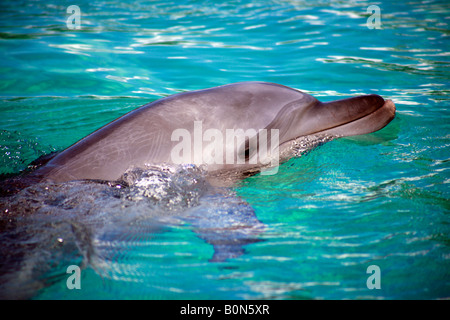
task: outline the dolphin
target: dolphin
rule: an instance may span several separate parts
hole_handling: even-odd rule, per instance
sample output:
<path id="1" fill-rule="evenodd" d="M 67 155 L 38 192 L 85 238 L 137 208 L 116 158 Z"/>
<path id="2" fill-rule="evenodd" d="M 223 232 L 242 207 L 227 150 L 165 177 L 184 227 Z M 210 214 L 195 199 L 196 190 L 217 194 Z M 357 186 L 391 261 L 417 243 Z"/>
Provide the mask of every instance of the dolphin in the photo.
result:
<path id="1" fill-rule="evenodd" d="M 240 82 L 212 88 L 181 93 L 163 98 L 142 106 L 128 113 L 97 130 L 56 155 L 32 174 L 36 179 L 57 182 L 87 179 L 109 181 L 117 181 L 129 168 L 144 167 L 149 164 L 174 163 L 174 155 L 184 154 L 183 162 L 205 165 L 205 170 L 211 175 L 230 172 L 252 172 L 260 170 L 269 163 L 268 158 L 258 161 L 251 161 L 259 147 L 257 138 L 263 132 L 268 136 L 277 137 L 276 153 L 279 160 L 284 161 L 292 157 L 292 143 L 306 137 L 337 137 L 359 135 L 374 132 L 386 126 L 395 116 L 395 106 L 393 102 L 375 94 L 359 96 L 330 102 L 321 102 L 312 96 L 298 90 L 278 84 L 263 82 Z M 244 133 L 244 140 L 223 141 L 231 129 Z M 269 146 L 269 157 L 275 158 L 274 146 Z M 201 141 L 181 141 L 184 139 L 195 138 L 196 133 Z M 175 132 L 188 134 L 188 137 L 174 136 Z M 226 158 L 230 150 L 235 152 L 234 158 Z M 223 145 L 223 150 L 215 148 L 220 141 Z M 213 133 L 205 138 L 206 132 Z M 240 156 L 245 161 L 238 161 Z M 186 147 L 183 151 L 181 144 Z"/>
<path id="2" fill-rule="evenodd" d="M 59 153 L 47 155 L 32 164 L 37 169 L 8 182 L 0 184 L 0 211 L 5 212 L 0 221 L 0 232 L 3 236 L 0 258 L 4 263 L 0 269 L 0 297 L 9 298 L 31 297 L 37 289 L 45 285 L 42 281 L 50 268 L 48 261 L 70 261 L 76 255 L 83 255 L 83 261 L 94 266 L 103 266 L 108 257 L 116 256 L 121 244 L 102 247 L 102 244 L 119 239 L 150 237 L 169 217 L 190 223 L 198 236 L 214 246 L 214 254 L 210 261 L 222 261 L 242 255 L 244 245 L 261 241 L 258 236 L 264 229 L 264 225 L 258 220 L 250 206 L 227 192 L 217 192 L 203 186 L 203 180 L 197 178 L 187 187 L 184 179 L 164 178 L 165 172 L 158 171 L 156 191 L 158 204 L 153 206 L 139 200 L 134 201 L 132 206 L 122 199 L 134 199 L 136 188 L 110 188 L 101 183 L 92 183 L 88 180 L 112 181 L 111 186 L 134 179 L 134 173 L 151 165 L 189 163 L 197 164 L 205 168 L 210 185 L 228 186 L 247 174 L 252 174 L 277 165 L 273 158 L 282 162 L 296 155 L 298 145 L 314 146 L 317 141 L 322 142 L 338 137 L 365 134 L 381 129 L 395 117 L 395 104 L 377 95 L 368 95 L 323 103 L 310 95 L 279 84 L 260 82 L 241 82 L 203 90 L 181 93 L 152 102 L 130 112 L 106 125 Z M 179 211 L 168 213 L 163 204 L 172 202 L 173 190 L 181 190 L 180 201 L 186 206 L 174 206 Z M 260 157 L 264 142 L 270 139 L 270 146 L 266 144 L 267 158 Z M 240 129 L 244 134 L 231 135 L 231 140 L 226 139 L 229 132 L 237 133 Z M 159 194 L 160 189 L 172 191 Z M 139 176 L 144 183 L 147 176 Z"/>

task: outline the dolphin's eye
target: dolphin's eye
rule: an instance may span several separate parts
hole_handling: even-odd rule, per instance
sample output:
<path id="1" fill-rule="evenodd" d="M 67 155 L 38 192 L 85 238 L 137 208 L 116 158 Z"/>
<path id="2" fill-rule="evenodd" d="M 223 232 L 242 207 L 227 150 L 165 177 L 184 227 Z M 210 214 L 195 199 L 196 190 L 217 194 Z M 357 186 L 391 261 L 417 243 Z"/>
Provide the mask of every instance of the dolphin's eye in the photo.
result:
<path id="1" fill-rule="evenodd" d="M 245 161 L 247 162 L 249 159 L 250 155 L 250 151 L 249 147 L 246 147 L 244 155 L 245 155 Z"/>
<path id="2" fill-rule="evenodd" d="M 239 149 L 238 156 L 240 159 L 245 161 L 246 164 L 249 161 L 250 157 L 252 154 L 253 153 L 251 149 L 250 151 L 250 144 L 248 138 L 242 145 Z"/>
<path id="3" fill-rule="evenodd" d="M 248 137 L 239 149 L 239 153 L 238 154 L 240 159 L 245 161 L 245 163 L 254 163 L 250 161 L 255 154 L 258 150 L 258 143 L 257 145 L 258 137 L 256 136 L 250 138 L 249 139 Z M 253 161 L 257 161 L 254 158 Z"/>

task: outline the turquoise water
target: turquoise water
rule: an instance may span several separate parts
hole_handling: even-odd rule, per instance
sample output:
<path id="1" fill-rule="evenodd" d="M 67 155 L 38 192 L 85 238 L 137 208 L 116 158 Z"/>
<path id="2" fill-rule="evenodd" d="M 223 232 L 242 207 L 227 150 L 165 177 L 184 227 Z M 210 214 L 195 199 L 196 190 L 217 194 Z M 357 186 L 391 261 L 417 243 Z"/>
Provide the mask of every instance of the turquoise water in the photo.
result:
<path id="1" fill-rule="evenodd" d="M 243 255 L 212 263 L 213 246 L 195 233 L 195 223 L 171 223 L 161 232 L 129 239 L 125 244 L 109 239 L 112 248 L 128 247 L 109 259 L 108 277 L 88 265 L 81 273 L 81 290 L 69 290 L 66 285 L 66 263 L 53 268 L 48 285 L 33 296 L 37 299 L 378 299 L 434 299 L 450 297 L 449 202 L 450 118 L 449 105 L 450 54 L 449 45 L 450 6 L 447 1 L 376 2 L 381 11 L 381 29 L 369 29 L 367 25 L 369 1 L 234 1 L 223 3 L 208 1 L 79 1 L 75 3 L 81 10 L 81 30 L 70 30 L 67 26 L 67 1 L 1 1 L 0 6 L 0 173 L 17 173 L 41 155 L 65 148 L 115 118 L 146 103 L 171 94 L 247 80 L 270 81 L 300 89 L 323 101 L 363 94 L 376 93 L 397 103 L 397 116 L 387 127 L 376 133 L 364 136 L 335 140 L 282 165 L 277 175 L 248 177 L 234 189 L 264 226 L 256 241 L 245 245 Z M 380 268 L 381 289 L 367 289 L 367 268 L 374 264 Z"/>

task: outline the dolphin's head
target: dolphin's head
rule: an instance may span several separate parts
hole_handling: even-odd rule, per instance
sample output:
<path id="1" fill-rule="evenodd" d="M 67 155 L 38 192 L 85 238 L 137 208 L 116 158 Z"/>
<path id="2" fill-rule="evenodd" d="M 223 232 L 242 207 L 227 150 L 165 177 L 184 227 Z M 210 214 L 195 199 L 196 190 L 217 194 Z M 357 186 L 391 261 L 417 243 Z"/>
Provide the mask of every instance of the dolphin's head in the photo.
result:
<path id="1" fill-rule="evenodd" d="M 390 100 L 385 100 L 379 95 L 372 94 L 324 103 L 320 103 L 309 111 L 318 114 L 315 118 L 315 120 L 323 121 L 320 131 L 322 133 L 340 137 L 345 136 L 351 136 L 371 133 L 381 129 L 387 125 L 395 116 L 395 104 Z"/>
<path id="2" fill-rule="evenodd" d="M 381 96 L 373 94 L 355 97 L 324 103 L 305 93 L 299 92 L 299 99 L 284 105 L 266 128 L 267 130 L 275 129 L 279 132 L 278 140 L 279 144 L 278 155 L 281 161 L 286 160 L 294 155 L 309 150 L 317 145 L 335 138 L 347 136 L 361 135 L 374 132 L 383 128 L 395 117 L 395 104 L 390 100 L 384 100 Z M 251 158 L 256 156 L 256 148 L 251 148 L 249 140 L 240 149 L 240 154 Z M 299 144 L 303 147 L 298 149 Z"/>
<path id="3" fill-rule="evenodd" d="M 302 136 L 313 135 L 326 135 L 334 137 L 352 136 L 370 133 L 379 130 L 388 124 L 395 116 L 395 104 L 390 100 L 385 100 L 379 95 L 372 94 L 323 103 L 316 99 L 312 99 L 306 103 L 296 106 L 290 107 L 291 110 L 281 110 L 269 127 L 278 128 L 280 131 L 280 143 L 288 142 Z"/>

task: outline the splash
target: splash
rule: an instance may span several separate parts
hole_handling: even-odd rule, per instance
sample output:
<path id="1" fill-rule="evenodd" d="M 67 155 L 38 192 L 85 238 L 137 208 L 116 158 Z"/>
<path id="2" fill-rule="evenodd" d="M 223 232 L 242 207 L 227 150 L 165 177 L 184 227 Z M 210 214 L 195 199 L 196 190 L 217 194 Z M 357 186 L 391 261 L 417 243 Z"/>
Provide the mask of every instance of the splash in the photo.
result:
<path id="1" fill-rule="evenodd" d="M 14 173 L 28 168 L 27 161 L 31 162 L 32 160 L 37 159 L 45 154 L 48 154 L 55 151 L 54 148 L 43 146 L 39 139 L 24 135 L 20 132 L 16 131 L 0 130 L 0 175 Z"/>
<path id="2" fill-rule="evenodd" d="M 290 142 L 290 147 L 288 152 L 288 156 L 282 158 L 299 157 L 324 144 L 338 137 L 337 136 L 327 135 L 309 135 L 307 136 L 303 136 L 296 139 Z"/>
<path id="3" fill-rule="evenodd" d="M 43 182 L 31 186 L 12 196 L 0 198 L 0 240 L 2 244 L 0 251 L 0 297 L 7 299 L 30 298 L 40 289 L 66 278 L 65 267 L 74 264 L 93 269 L 103 277 L 113 277 L 122 271 L 116 257 L 124 257 L 140 240 L 148 239 L 170 227 L 183 225 L 193 229 L 196 234 L 214 247 L 215 252 L 210 261 L 221 261 L 244 254 L 243 245 L 254 242 L 262 227 L 250 206 L 232 194 L 231 190 L 219 190 L 208 186 L 204 169 L 193 165 L 161 165 L 130 169 L 116 182 L 92 181 L 73 181 L 59 184 Z"/>

